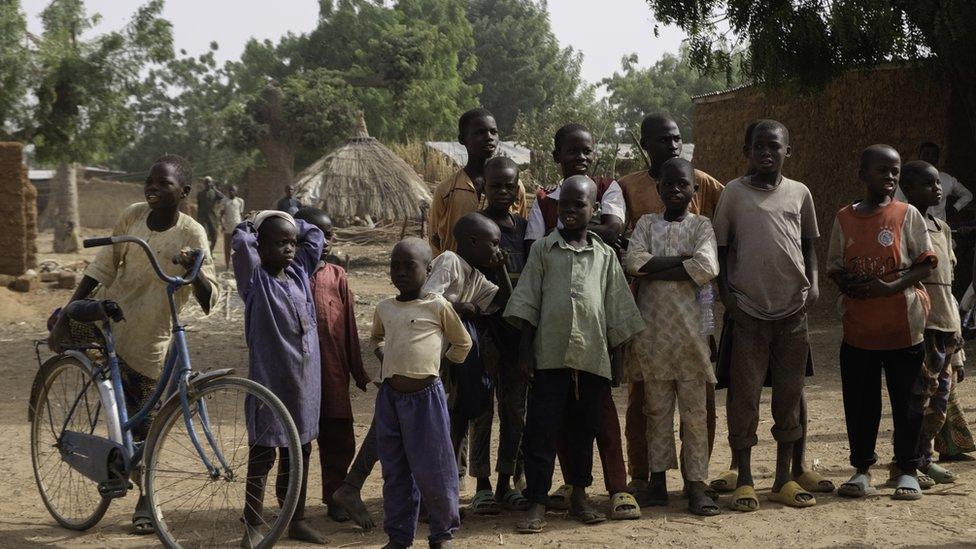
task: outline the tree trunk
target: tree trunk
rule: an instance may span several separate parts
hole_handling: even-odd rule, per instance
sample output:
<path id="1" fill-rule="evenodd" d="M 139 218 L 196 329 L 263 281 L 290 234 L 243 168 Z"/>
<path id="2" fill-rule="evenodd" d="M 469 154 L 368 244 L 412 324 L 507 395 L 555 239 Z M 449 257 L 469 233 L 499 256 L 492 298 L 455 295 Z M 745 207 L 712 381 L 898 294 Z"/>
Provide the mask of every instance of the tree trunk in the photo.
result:
<path id="1" fill-rule="evenodd" d="M 295 149 L 291 144 L 278 143 L 269 137 L 260 141 L 258 145 L 264 159 L 267 171 L 267 179 L 260 184 L 247 189 L 247 200 L 249 208 L 260 209 L 273 208 L 278 200 L 284 196 L 284 187 L 294 183 L 294 165 Z"/>
<path id="2" fill-rule="evenodd" d="M 55 200 L 55 205 L 53 221 L 55 232 L 54 236 L 53 249 L 54 253 L 74 253 L 80 248 L 80 239 L 79 235 L 80 221 L 78 207 L 77 172 L 75 164 L 61 163 L 58 167 L 50 200 Z"/>

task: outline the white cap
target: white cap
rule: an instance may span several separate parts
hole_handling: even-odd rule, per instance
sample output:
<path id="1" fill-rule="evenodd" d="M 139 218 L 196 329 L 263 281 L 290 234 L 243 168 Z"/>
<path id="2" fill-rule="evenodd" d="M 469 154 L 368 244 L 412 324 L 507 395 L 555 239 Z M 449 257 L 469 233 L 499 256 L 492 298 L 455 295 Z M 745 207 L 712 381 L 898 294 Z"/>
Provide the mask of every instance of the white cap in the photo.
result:
<path id="1" fill-rule="evenodd" d="M 255 229 L 259 229 L 262 223 L 271 218 L 276 217 L 283 219 L 290 223 L 293 226 L 297 228 L 297 225 L 294 218 L 289 214 L 283 211 L 275 210 L 264 210 L 257 213 L 254 218 L 253 222 Z"/>

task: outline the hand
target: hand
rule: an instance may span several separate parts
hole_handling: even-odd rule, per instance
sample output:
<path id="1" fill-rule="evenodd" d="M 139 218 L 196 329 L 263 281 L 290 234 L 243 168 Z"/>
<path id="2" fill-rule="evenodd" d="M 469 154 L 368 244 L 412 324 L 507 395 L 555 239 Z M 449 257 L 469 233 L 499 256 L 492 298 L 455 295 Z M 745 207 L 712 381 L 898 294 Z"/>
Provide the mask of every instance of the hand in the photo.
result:
<path id="1" fill-rule="evenodd" d="M 808 293 L 804 305 L 804 309 L 809 310 L 819 299 L 819 288 L 815 286 L 811 286 L 808 291 Z"/>
<path id="2" fill-rule="evenodd" d="M 534 373 L 534 361 L 532 349 L 520 348 L 519 359 L 518 361 L 519 371 L 524 382 L 528 383 L 532 381 Z"/>
<path id="3" fill-rule="evenodd" d="M 965 373 L 965 368 L 962 364 L 957 366 L 954 366 L 954 370 L 956 375 L 956 383 L 960 383 L 964 381 L 966 376 Z"/>
<path id="4" fill-rule="evenodd" d="M 364 392 L 367 392 L 368 385 L 372 382 L 371 380 L 367 378 L 367 379 L 360 383 L 357 383 L 357 388 Z"/>
<path id="5" fill-rule="evenodd" d="M 500 247 L 497 247 L 492 254 L 489 264 L 491 268 L 497 268 L 506 265 L 507 261 L 508 254 L 505 250 Z"/>
<path id="6" fill-rule="evenodd" d="M 869 299 L 882 297 L 886 297 L 892 295 L 892 286 L 889 284 L 875 277 L 869 277 L 866 281 L 860 282 L 855 282 L 849 285 L 848 289 L 850 297 L 857 299 Z"/>
<path id="7" fill-rule="evenodd" d="M 192 268 L 198 253 L 204 253 L 200 250 L 193 249 L 188 247 L 183 247 L 180 251 L 179 255 L 172 259 L 174 263 L 178 264 L 187 269 Z"/>

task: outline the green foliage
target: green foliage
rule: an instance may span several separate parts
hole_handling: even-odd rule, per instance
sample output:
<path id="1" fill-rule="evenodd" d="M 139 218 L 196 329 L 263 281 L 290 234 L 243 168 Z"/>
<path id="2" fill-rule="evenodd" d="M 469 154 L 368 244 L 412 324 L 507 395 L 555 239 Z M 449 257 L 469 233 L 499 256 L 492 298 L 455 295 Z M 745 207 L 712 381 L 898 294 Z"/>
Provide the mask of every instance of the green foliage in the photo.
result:
<path id="1" fill-rule="evenodd" d="M 616 72 L 610 77 L 604 79 L 601 84 L 607 87 L 609 105 L 614 111 L 616 119 L 625 132 L 629 130 L 637 131 L 644 116 L 653 113 L 668 113 L 675 119 L 686 141 L 693 141 L 692 115 L 693 111 L 692 96 L 725 89 L 742 83 L 739 71 L 734 69 L 731 80 L 720 76 L 703 74 L 691 66 L 688 49 L 683 47 L 679 55 L 666 54 L 652 66 L 645 68 L 639 67 L 637 55 L 633 54 L 622 59 L 620 72 Z M 630 138 L 624 135 L 625 142 Z"/>
<path id="2" fill-rule="evenodd" d="M 468 18 L 474 31 L 475 44 L 473 54 L 478 60 L 477 67 L 469 81 L 482 87 L 479 97 L 482 105 L 494 114 L 501 133 L 506 136 L 513 130 L 518 113 L 531 113 L 548 109 L 557 102 L 573 97 L 580 84 L 580 55 L 571 48 L 561 48 L 551 29 L 548 14 L 544 4 L 540 5 L 533 0 L 471 0 L 468 5 Z"/>
<path id="3" fill-rule="evenodd" d="M 0 138 L 9 138 L 11 133 L 23 122 L 27 84 L 32 68 L 31 60 L 26 44 L 26 23 L 24 14 L 21 10 L 19 0 L 0 0 L 0 34 L 5 42 L 0 49 Z"/>

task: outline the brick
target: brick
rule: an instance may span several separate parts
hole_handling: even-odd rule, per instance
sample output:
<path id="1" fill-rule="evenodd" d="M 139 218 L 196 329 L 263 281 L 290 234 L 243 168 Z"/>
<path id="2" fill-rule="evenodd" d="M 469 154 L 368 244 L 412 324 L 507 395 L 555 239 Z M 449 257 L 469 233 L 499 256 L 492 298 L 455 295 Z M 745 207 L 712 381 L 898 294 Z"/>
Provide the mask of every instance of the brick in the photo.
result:
<path id="1" fill-rule="evenodd" d="M 24 275 L 17 277 L 12 286 L 12 289 L 17 292 L 27 293 L 38 289 L 39 285 L 39 280 L 37 276 Z"/>
<path id="2" fill-rule="evenodd" d="M 77 274 L 69 271 L 61 271 L 57 279 L 58 287 L 64 289 L 74 289 L 78 282 L 78 278 Z"/>

